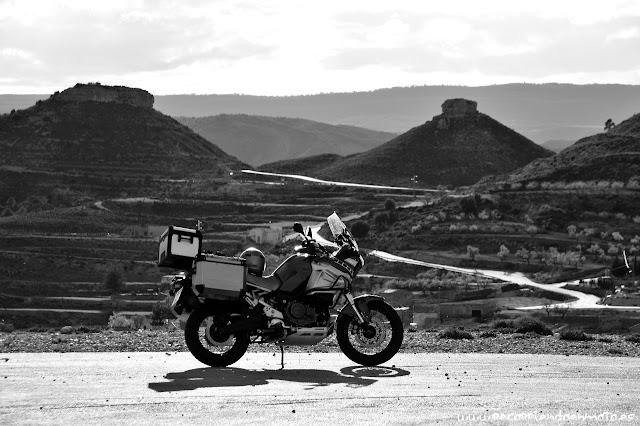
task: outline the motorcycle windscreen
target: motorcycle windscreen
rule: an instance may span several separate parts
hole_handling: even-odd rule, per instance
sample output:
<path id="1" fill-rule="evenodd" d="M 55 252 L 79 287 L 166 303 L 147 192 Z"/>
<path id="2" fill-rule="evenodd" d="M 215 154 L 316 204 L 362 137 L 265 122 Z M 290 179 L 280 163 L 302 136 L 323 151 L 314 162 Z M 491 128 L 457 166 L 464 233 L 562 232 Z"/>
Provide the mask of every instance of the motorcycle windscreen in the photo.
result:
<path id="1" fill-rule="evenodd" d="M 327 221 L 334 238 L 343 233 L 346 228 L 346 226 L 335 212 L 327 218 Z"/>
<path id="2" fill-rule="evenodd" d="M 278 289 L 278 292 L 290 294 L 295 294 L 304 290 L 312 271 L 311 263 L 308 258 L 293 255 L 290 257 L 277 268 L 274 273 L 280 280 L 282 282 L 282 286 Z"/>

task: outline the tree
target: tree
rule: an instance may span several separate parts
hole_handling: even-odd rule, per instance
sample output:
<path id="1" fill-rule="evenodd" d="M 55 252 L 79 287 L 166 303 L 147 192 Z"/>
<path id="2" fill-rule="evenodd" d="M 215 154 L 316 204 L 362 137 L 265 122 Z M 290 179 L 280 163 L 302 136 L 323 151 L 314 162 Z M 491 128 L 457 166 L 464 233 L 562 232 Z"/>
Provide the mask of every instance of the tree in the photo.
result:
<path id="1" fill-rule="evenodd" d="M 390 198 L 387 198 L 384 204 L 385 210 L 390 211 L 395 211 L 397 207 L 396 201 Z"/>
<path id="2" fill-rule="evenodd" d="M 521 258 L 527 262 L 527 264 L 530 264 L 530 256 L 531 258 L 530 251 L 523 247 L 516 251 L 515 256 Z"/>
<path id="3" fill-rule="evenodd" d="M 565 316 L 568 312 L 570 308 L 570 305 L 568 304 L 559 304 L 561 305 L 556 305 L 553 310 L 563 318 L 565 317 Z"/>
<path id="4" fill-rule="evenodd" d="M 351 227 L 351 232 L 355 238 L 363 238 L 367 236 L 370 230 L 370 225 L 366 222 L 360 221 L 356 221 Z"/>
<path id="5" fill-rule="evenodd" d="M 383 228 L 384 228 L 389 221 L 389 217 L 388 212 L 378 212 L 374 217 L 374 223 L 379 226 Z"/>
<path id="6" fill-rule="evenodd" d="M 502 263 L 505 257 L 509 255 L 510 251 L 509 250 L 505 245 L 501 245 L 498 253 L 497 254 L 497 255 L 500 259 L 501 263 Z"/>
<path id="7" fill-rule="evenodd" d="M 621 234 L 621 233 L 616 231 L 611 234 L 612 239 L 618 243 L 621 243 L 624 239 L 624 238 Z"/>
<path id="8" fill-rule="evenodd" d="M 608 131 L 614 127 L 615 127 L 615 123 L 609 117 L 605 123 L 604 130 Z"/>
<path id="9" fill-rule="evenodd" d="M 595 228 L 584 228 L 581 232 L 585 237 L 589 239 L 590 242 L 591 238 L 595 233 Z"/>
<path id="10" fill-rule="evenodd" d="M 460 199 L 459 204 L 461 209 L 463 213 L 468 214 L 472 214 L 477 215 L 478 211 L 478 207 L 476 202 L 476 198 L 475 196 L 471 196 L 469 197 L 465 197 Z"/>
<path id="11" fill-rule="evenodd" d="M 567 230 L 569 238 L 575 238 L 576 236 L 577 227 L 574 225 L 569 225 L 567 228 Z"/>
<path id="12" fill-rule="evenodd" d="M 532 239 L 534 235 L 538 232 L 538 228 L 536 226 L 532 225 L 526 228 L 527 235 L 528 233 Z"/>
<path id="13" fill-rule="evenodd" d="M 105 275 L 103 282 L 104 287 L 109 290 L 111 294 L 115 294 L 119 293 L 123 290 L 124 286 L 124 275 L 122 269 L 118 267 L 112 267 Z"/>
<path id="14" fill-rule="evenodd" d="M 468 245 L 467 248 L 467 254 L 472 261 L 474 261 L 476 256 L 479 254 L 479 249 L 470 245 Z"/>

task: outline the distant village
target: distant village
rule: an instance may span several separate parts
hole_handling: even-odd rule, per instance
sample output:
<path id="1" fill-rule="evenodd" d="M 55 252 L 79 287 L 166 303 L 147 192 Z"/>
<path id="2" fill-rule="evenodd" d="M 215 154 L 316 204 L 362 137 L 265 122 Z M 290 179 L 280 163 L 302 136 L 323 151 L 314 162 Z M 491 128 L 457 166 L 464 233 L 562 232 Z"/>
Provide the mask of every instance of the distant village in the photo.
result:
<path id="1" fill-rule="evenodd" d="M 269 227 L 257 227 L 251 229 L 246 232 L 245 239 L 260 245 L 268 245 L 275 246 L 280 244 L 283 240 L 284 236 L 284 232 L 281 227 L 267 228 Z M 122 233 L 122 237 L 131 238 L 143 238 L 158 239 L 167 228 L 166 226 L 152 226 L 130 226 L 125 228 Z"/>

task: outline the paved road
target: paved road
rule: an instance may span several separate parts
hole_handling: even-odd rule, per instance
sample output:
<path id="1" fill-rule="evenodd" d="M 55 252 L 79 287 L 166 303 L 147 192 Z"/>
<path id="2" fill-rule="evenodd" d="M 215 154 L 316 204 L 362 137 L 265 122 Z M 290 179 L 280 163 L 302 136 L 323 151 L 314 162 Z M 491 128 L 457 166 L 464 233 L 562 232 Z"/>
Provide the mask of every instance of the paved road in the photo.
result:
<path id="1" fill-rule="evenodd" d="M 632 421 L 617 421 L 613 424 L 638 424 L 640 420 L 640 358 L 630 358 L 535 355 L 458 354 L 400 354 L 384 367 L 367 368 L 356 366 L 341 354 L 286 353 L 284 370 L 279 370 L 279 356 L 271 353 L 250 353 L 229 369 L 207 369 L 187 353 L 50 353 L 45 354 L 0 354 L 0 424 L 65 424 L 149 424 L 261 424 L 332 425 L 411 424 L 610 424 L 613 416 Z"/>

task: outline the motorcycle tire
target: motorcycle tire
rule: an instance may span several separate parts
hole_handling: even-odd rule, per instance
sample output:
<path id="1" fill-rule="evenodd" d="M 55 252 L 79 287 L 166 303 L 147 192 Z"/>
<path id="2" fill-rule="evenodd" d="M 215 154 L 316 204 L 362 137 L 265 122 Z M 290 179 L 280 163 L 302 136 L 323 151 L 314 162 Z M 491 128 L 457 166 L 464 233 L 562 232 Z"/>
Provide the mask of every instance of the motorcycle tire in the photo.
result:
<path id="1" fill-rule="evenodd" d="M 185 341 L 188 348 L 192 355 L 201 362 L 212 367 L 225 367 L 238 361 L 245 353 L 248 347 L 250 341 L 248 333 L 244 332 L 231 334 L 224 334 L 216 332 L 216 325 L 221 324 L 224 320 L 211 309 L 203 308 L 194 311 L 189 317 L 186 323 L 185 330 Z"/>
<path id="2" fill-rule="evenodd" d="M 401 346 L 403 339 L 403 327 L 401 319 L 393 307 L 381 300 L 374 300 L 367 304 L 371 314 L 371 320 L 369 324 L 359 324 L 356 318 L 346 315 L 342 315 L 338 318 L 336 326 L 336 336 L 339 346 L 344 354 L 351 360 L 364 366 L 372 366 L 379 365 L 388 361 L 397 353 Z"/>

